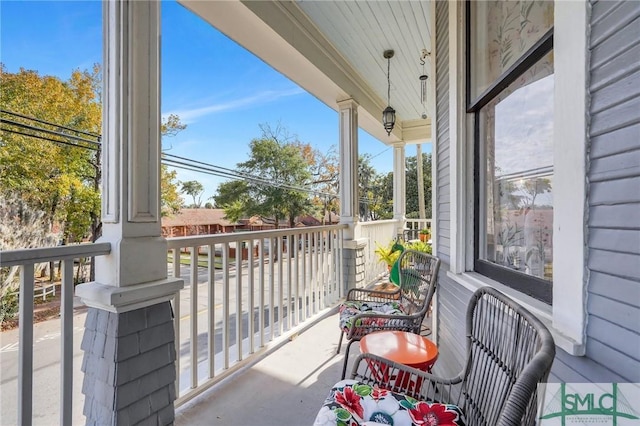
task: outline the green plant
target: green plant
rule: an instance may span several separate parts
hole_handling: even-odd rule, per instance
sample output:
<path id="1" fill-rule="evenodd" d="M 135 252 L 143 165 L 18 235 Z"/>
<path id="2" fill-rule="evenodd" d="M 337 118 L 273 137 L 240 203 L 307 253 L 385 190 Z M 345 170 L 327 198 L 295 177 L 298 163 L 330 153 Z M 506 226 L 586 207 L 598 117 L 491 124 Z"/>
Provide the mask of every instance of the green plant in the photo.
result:
<path id="1" fill-rule="evenodd" d="M 376 247 L 375 254 L 379 257 L 379 261 L 385 263 L 390 267 L 396 262 L 400 255 L 402 251 L 397 249 L 395 241 L 391 241 L 387 246 L 382 246 L 376 241 Z"/>
<path id="2" fill-rule="evenodd" d="M 0 299 L 0 323 L 2 323 L 6 320 L 9 320 L 14 318 L 18 312 L 19 308 L 18 295 L 14 292 L 6 292 Z"/>
<path id="3" fill-rule="evenodd" d="M 419 232 L 419 234 L 424 235 L 430 235 L 430 230 L 428 229 L 421 229 Z"/>
<path id="4" fill-rule="evenodd" d="M 409 250 L 413 250 L 423 252 L 430 254 L 432 254 L 432 246 L 426 242 L 420 241 L 413 241 L 415 242 L 406 243 L 405 247 Z"/>

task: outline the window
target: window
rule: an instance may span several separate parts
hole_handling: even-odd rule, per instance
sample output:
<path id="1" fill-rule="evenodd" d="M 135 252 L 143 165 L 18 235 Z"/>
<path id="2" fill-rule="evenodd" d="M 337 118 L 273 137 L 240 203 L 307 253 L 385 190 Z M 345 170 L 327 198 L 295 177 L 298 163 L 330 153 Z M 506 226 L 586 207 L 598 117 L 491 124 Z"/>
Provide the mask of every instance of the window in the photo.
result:
<path id="1" fill-rule="evenodd" d="M 474 118 L 475 168 L 474 208 L 475 232 L 474 269 L 480 273 L 547 303 L 551 303 L 553 272 L 553 123 L 554 85 L 552 44 L 553 40 L 553 2 L 527 1 L 467 2 L 467 53 L 467 89 L 468 111 Z"/>

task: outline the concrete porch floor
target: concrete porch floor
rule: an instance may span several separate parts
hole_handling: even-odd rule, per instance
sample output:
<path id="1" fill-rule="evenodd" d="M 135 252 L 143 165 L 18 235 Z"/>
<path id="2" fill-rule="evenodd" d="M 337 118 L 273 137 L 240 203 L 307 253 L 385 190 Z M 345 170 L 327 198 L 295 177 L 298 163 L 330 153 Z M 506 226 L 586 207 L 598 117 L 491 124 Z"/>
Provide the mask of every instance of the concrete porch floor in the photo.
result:
<path id="1" fill-rule="evenodd" d="M 176 410 L 175 424 L 179 426 L 196 425 L 222 425 L 233 426 L 270 425 L 312 425 L 316 415 L 332 386 L 340 380 L 346 344 L 344 341 L 339 355 L 335 353 L 339 338 L 338 313 L 328 316 L 245 371 L 214 387 Z M 359 353 L 358 345 L 354 344 L 351 349 L 348 376 L 353 362 Z"/>

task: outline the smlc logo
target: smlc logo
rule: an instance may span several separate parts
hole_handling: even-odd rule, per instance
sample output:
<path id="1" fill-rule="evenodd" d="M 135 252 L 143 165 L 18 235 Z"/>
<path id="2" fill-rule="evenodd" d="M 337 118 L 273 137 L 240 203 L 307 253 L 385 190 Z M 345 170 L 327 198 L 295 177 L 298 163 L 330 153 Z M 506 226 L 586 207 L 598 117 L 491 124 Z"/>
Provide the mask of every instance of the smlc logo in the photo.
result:
<path id="1" fill-rule="evenodd" d="M 541 409 L 541 413 L 539 418 L 541 426 L 564 425 L 611 425 L 615 426 L 640 425 L 640 418 L 636 410 L 640 402 L 640 387 L 636 384 L 623 384 L 565 383 L 555 384 L 551 383 L 546 385 L 545 397 Z"/>

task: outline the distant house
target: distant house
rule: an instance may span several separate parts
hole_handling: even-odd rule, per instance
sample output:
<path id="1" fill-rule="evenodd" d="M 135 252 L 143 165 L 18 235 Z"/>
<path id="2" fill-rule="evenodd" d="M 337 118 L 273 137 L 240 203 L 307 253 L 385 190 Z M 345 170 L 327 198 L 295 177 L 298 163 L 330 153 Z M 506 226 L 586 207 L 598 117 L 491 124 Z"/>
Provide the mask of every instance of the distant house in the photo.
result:
<path id="1" fill-rule="evenodd" d="M 248 230 L 245 224 L 237 222 L 231 222 L 225 218 L 225 214 L 223 209 L 211 209 L 197 208 L 195 209 L 183 209 L 173 216 L 162 218 L 162 235 L 165 237 L 174 237 L 234 232 L 240 230 Z"/>
<path id="2" fill-rule="evenodd" d="M 300 216 L 296 218 L 296 227 L 313 226 L 319 226 L 322 224 L 320 220 L 311 215 L 303 215 L 305 216 Z"/>
<path id="3" fill-rule="evenodd" d="M 183 209 L 175 215 L 162 218 L 162 235 L 167 238 L 174 237 L 223 233 L 242 231 L 250 231 L 271 230 L 276 229 L 275 219 L 258 216 L 254 216 L 234 222 L 227 220 L 223 209 L 213 209 L 197 208 L 195 209 Z M 318 226 L 322 225 L 320 220 L 310 215 L 296 217 L 296 227 Z M 325 224 L 339 223 L 339 217 L 333 213 L 325 215 Z M 277 229 L 284 229 L 289 228 L 289 220 L 280 220 Z"/>

